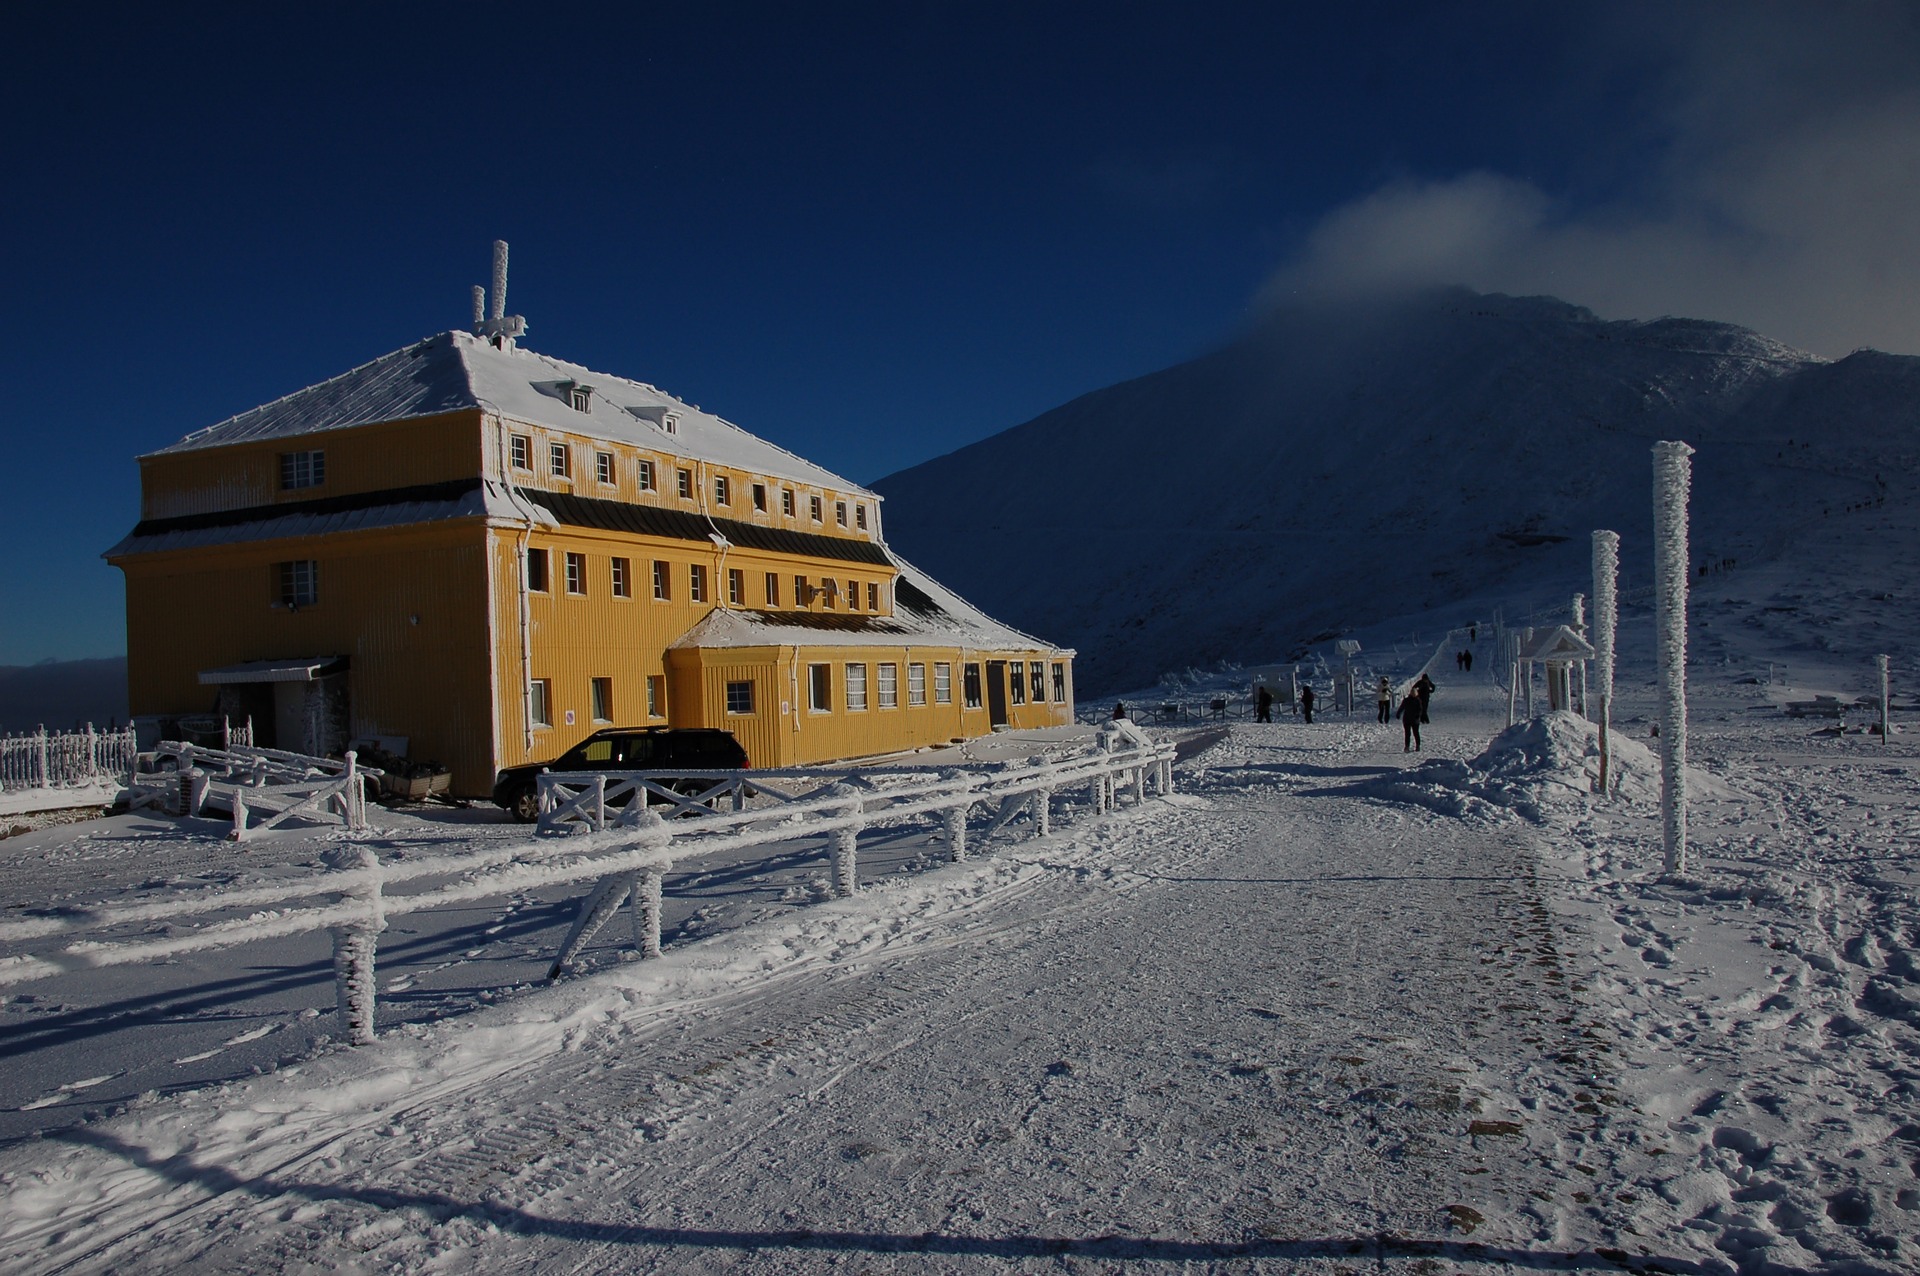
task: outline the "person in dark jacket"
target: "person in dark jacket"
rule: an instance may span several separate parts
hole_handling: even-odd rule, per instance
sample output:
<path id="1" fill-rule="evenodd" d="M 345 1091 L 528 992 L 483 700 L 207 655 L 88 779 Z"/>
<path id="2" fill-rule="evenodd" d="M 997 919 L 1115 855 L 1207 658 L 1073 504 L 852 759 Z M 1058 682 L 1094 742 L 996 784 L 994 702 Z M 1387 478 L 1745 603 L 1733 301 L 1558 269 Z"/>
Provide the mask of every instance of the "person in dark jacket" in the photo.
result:
<path id="1" fill-rule="evenodd" d="M 1428 705 L 1435 686 L 1429 676 L 1423 672 L 1410 691 L 1409 698 L 1418 700 L 1419 720 L 1423 724 L 1431 722 L 1428 713 Z"/>
<path id="2" fill-rule="evenodd" d="M 1470 673 L 1473 662 L 1473 655 L 1470 649 L 1462 652 L 1463 660 L 1463 667 L 1464 671 Z"/>
<path id="3" fill-rule="evenodd" d="M 1314 693 L 1310 685 L 1302 685 L 1300 693 L 1300 704 L 1305 724 L 1311 724 L 1313 720 Z"/>
<path id="4" fill-rule="evenodd" d="M 1402 702 L 1398 715 L 1403 725 L 1403 752 L 1419 750 L 1421 746 L 1420 735 L 1420 725 L 1423 719 L 1421 697 L 1410 693 Z"/>
<path id="5" fill-rule="evenodd" d="M 1125 720 L 1127 716 L 1126 710 L 1124 702 L 1117 702 L 1112 712 L 1111 716 L 1112 720 Z"/>
<path id="6" fill-rule="evenodd" d="M 1391 684 L 1387 676 L 1381 676 L 1377 690 L 1377 696 L 1378 720 L 1381 725 L 1389 724 L 1391 720 L 1391 707 L 1393 695 Z"/>
<path id="7" fill-rule="evenodd" d="M 1274 700 L 1270 690 L 1264 684 L 1258 687 L 1256 696 L 1257 722 L 1264 723 L 1271 723 L 1271 707 Z"/>

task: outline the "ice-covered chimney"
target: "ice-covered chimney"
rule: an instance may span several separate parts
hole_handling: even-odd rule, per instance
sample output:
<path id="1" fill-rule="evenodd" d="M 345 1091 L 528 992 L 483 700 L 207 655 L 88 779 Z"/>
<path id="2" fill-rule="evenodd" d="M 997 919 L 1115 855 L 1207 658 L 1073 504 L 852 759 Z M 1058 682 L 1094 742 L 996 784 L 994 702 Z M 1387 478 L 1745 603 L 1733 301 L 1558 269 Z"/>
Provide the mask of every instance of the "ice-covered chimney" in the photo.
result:
<path id="1" fill-rule="evenodd" d="M 526 331 L 525 317 L 505 314 L 505 300 L 507 283 L 508 247 L 506 241 L 495 241 L 494 248 L 492 309 L 489 317 L 486 312 L 486 289 L 477 285 L 473 287 L 474 315 L 473 331 L 475 335 L 485 337 L 502 350 L 512 350 L 516 338 Z"/>

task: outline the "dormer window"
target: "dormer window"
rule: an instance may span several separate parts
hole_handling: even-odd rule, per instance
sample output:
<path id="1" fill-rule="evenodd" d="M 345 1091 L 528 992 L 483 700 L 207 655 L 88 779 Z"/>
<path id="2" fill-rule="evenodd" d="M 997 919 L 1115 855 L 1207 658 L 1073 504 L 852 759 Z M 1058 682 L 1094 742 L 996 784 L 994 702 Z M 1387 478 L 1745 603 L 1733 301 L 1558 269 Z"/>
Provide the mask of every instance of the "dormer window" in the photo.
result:
<path id="1" fill-rule="evenodd" d="M 668 434 L 677 436 L 679 419 L 676 415 L 668 413 L 664 416 L 662 422 L 662 429 Z"/>
<path id="2" fill-rule="evenodd" d="M 564 383 L 563 388 L 569 405 L 576 411 L 587 413 L 591 412 L 592 387 L 576 382 Z"/>
<path id="3" fill-rule="evenodd" d="M 283 490 L 288 490 L 322 486 L 325 481 L 325 453 L 320 450 L 280 453 L 280 485 Z"/>

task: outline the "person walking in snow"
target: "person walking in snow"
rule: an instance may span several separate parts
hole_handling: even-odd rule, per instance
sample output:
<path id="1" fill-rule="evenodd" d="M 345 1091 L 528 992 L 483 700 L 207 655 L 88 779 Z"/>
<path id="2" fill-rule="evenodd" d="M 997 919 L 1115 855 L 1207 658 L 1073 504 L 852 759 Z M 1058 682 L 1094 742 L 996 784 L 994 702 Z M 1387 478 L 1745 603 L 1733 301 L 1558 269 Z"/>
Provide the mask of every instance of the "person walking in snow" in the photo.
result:
<path id="1" fill-rule="evenodd" d="M 1422 697 L 1410 693 L 1402 702 L 1398 715 L 1403 725 L 1403 752 L 1419 750 L 1421 746 L 1420 725 L 1424 719 Z"/>
<path id="2" fill-rule="evenodd" d="M 1127 716 L 1124 702 L 1117 702 L 1111 714 L 1112 721 L 1125 720 Z"/>
<path id="3" fill-rule="evenodd" d="M 1314 693 L 1310 684 L 1301 686 L 1300 697 L 1300 704 L 1305 724 L 1311 724 L 1313 720 Z"/>
<path id="4" fill-rule="evenodd" d="M 1271 723 L 1271 707 L 1274 699 L 1268 686 L 1262 685 L 1258 687 L 1256 696 L 1257 722 L 1264 723 Z"/>
<path id="5" fill-rule="evenodd" d="M 1392 719 L 1391 707 L 1393 694 L 1389 679 L 1383 675 L 1378 684 L 1377 695 L 1378 720 L 1380 724 L 1389 724 Z"/>
<path id="6" fill-rule="evenodd" d="M 1435 686 L 1429 676 L 1423 672 L 1410 691 L 1409 699 L 1417 699 L 1420 723 L 1429 723 L 1428 705 Z"/>
<path id="7" fill-rule="evenodd" d="M 1470 649 L 1462 652 L 1463 660 L 1463 671 L 1467 673 L 1471 672 L 1473 660 L 1473 655 Z"/>

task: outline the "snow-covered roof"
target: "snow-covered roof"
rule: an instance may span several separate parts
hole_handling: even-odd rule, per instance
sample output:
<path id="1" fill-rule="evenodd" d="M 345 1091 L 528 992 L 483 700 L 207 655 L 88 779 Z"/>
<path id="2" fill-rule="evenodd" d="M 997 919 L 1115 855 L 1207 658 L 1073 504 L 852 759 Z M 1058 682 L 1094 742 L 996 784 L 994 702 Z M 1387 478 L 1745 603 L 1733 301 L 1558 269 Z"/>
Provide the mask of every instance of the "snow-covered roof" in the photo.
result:
<path id="1" fill-rule="evenodd" d="M 1567 625 L 1561 624 L 1543 636 L 1527 651 L 1525 659 L 1545 662 L 1587 660 L 1595 658 L 1595 649 L 1586 640 Z"/>
<path id="2" fill-rule="evenodd" d="M 457 329 L 435 335 L 325 381 L 192 433 L 153 456 L 265 439 L 283 438 L 477 408 L 518 422 L 647 448 L 879 499 L 866 489 L 650 385 L 590 369 L 515 346 L 505 349 Z M 571 390 L 577 386 L 590 390 L 584 410 L 574 407 Z M 674 434 L 663 428 L 668 417 L 674 418 Z"/>
<path id="3" fill-rule="evenodd" d="M 673 644 L 674 648 L 726 648 L 772 646 L 943 646 L 976 650 L 1042 650 L 1064 655 L 1072 654 L 991 619 L 896 556 L 895 610 L 892 616 L 863 615 L 858 613 L 762 612 L 716 609 Z"/>

